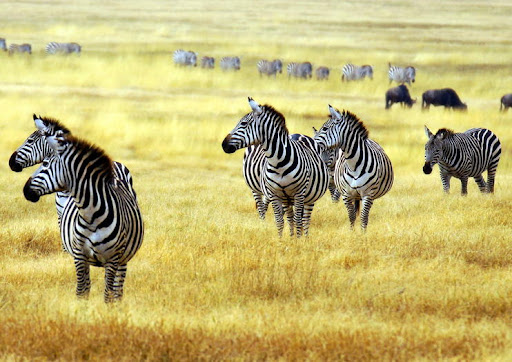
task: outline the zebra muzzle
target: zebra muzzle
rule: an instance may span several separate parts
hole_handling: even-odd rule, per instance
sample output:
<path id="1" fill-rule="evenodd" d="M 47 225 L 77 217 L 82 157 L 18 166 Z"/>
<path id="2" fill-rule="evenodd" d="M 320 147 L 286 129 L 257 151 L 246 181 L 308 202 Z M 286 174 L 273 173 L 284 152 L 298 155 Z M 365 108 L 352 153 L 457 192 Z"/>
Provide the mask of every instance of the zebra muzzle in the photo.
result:
<path id="1" fill-rule="evenodd" d="M 17 154 L 16 150 L 11 156 L 9 160 L 9 165 L 12 171 L 17 172 L 21 172 L 23 168 L 22 167 L 16 160 Z"/>
<path id="2" fill-rule="evenodd" d="M 432 167 L 429 162 L 425 162 L 424 166 L 423 167 L 423 172 L 426 174 L 430 174 L 432 171 Z"/>
<path id="3" fill-rule="evenodd" d="M 26 183 L 23 190 L 24 195 L 27 200 L 32 202 L 36 202 L 39 200 L 40 196 L 40 195 L 35 192 L 31 187 L 31 184 L 32 178 L 29 178 Z"/>
<path id="4" fill-rule="evenodd" d="M 229 154 L 233 153 L 237 150 L 236 146 L 230 143 L 231 137 L 232 136 L 228 134 L 225 138 L 222 143 L 222 147 L 224 151 L 224 152 Z"/>

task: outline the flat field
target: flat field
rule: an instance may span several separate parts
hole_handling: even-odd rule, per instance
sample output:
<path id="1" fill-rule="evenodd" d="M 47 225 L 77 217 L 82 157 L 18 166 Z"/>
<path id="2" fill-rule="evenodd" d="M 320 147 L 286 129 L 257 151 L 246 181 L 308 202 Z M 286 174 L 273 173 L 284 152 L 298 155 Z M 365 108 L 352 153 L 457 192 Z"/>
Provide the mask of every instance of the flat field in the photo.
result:
<path id="1" fill-rule="evenodd" d="M 0 360 L 394 360 L 512 360 L 512 131 L 512 114 L 498 111 L 501 96 L 512 91 L 512 6 L 509 1 L 257 1 L 117 1 L 5 0 L 0 3 L 1 35 L 10 43 L 32 43 L 33 53 L 29 56 L 0 54 L 0 221 Z M 249 110 L 248 95 L 283 112 L 290 132 L 310 134 L 327 119 L 328 104 L 357 114 L 390 157 L 395 168 L 395 182 L 391 192 L 374 203 L 367 232 L 350 229 L 344 207 L 325 197 L 315 206 L 309 238 L 278 238 L 273 217 L 260 221 L 241 171 L 243 150 L 229 156 L 222 151 L 221 140 Z M 92 291 L 88 302 L 76 299 L 73 259 L 61 250 L 53 195 L 34 204 L 24 200 L 22 187 L 34 169 L 14 174 L 7 165 L 10 155 L 34 129 L 32 113 L 57 118 L 77 135 L 103 147 L 112 158 L 130 167 L 147 229 L 143 246 L 128 266 L 124 301 L 114 305 L 103 304 L 103 269 L 92 268 Z M 461 132 L 473 127 L 488 127 L 499 136 L 503 148 L 494 195 L 482 195 L 471 179 L 468 197 L 461 197 L 459 180 L 452 180 L 452 193 L 444 195 L 436 167 L 432 175 L 423 175 L 425 124 L 433 131 L 445 127 Z M 255 63 L 261 58 L 310 62 L 332 68 L 329 81 L 259 77 Z M 390 86 L 387 77 L 388 63 L 416 66 L 418 76 L 409 91 L 419 101 L 410 109 L 396 105 L 385 111 L 384 94 Z M 217 58 L 238 54 L 243 62 L 240 72 L 175 67 L 171 52 L 181 48 Z M 453 87 L 468 106 L 465 113 L 436 108 L 421 111 L 421 95 L 426 89 Z M 348 62 L 374 65 L 374 79 L 342 84 L 341 67 Z M 82 44 L 81 56 L 47 56 L 43 50 L 48 41 L 74 41 Z"/>

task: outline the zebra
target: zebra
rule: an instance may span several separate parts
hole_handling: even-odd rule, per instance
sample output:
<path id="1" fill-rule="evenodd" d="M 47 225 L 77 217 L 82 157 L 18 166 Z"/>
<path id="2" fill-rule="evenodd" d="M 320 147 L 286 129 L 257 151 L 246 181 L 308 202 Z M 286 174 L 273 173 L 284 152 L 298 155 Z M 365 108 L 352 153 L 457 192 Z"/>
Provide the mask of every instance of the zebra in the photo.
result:
<path id="1" fill-rule="evenodd" d="M 313 67 L 311 63 L 310 62 L 306 62 L 300 63 L 292 62 L 288 64 L 287 69 L 288 77 L 290 78 L 292 76 L 298 78 L 302 78 L 307 79 L 312 77 L 312 71 Z"/>
<path id="2" fill-rule="evenodd" d="M 50 42 L 46 45 L 45 50 L 46 54 L 68 54 L 75 53 L 80 54 L 81 52 L 81 46 L 77 43 L 74 42 L 68 43 Z"/>
<path id="3" fill-rule="evenodd" d="M 439 163 L 440 174 L 444 192 L 448 193 L 450 189 L 450 180 L 452 176 L 461 180 L 461 192 L 462 196 L 467 195 L 467 188 L 468 178 L 473 177 L 479 188 L 482 193 L 494 193 L 495 177 L 501 153 L 501 144 L 499 139 L 492 131 L 482 128 L 473 128 L 468 130 L 463 133 L 455 133 L 454 131 L 444 128 L 438 130 L 435 135 L 425 125 L 425 131 L 428 141 L 425 146 L 425 163 L 423 168 L 424 174 L 430 174 L 434 165 Z M 482 173 L 487 170 L 487 183 L 483 180 Z"/>
<path id="4" fill-rule="evenodd" d="M 30 44 L 25 43 L 23 44 L 10 44 L 8 51 L 9 55 L 11 55 L 15 53 L 25 53 L 32 54 L 32 48 Z"/>
<path id="5" fill-rule="evenodd" d="M 46 158 L 50 157 L 54 152 L 47 142 L 42 130 L 38 129 L 32 133 L 16 151 L 14 151 L 9 160 L 9 165 L 12 171 L 16 172 L 20 172 L 25 168 L 41 163 Z M 58 131 L 64 134 L 71 134 L 70 130 L 58 121 L 52 118 L 37 116 L 33 114 L 34 123 L 42 125 L 39 128 L 44 129 L 44 133 L 48 135 L 54 135 Z M 55 199 L 59 228 L 61 225 L 62 216 L 66 208 L 77 209 L 67 191 L 60 191 L 56 193 Z M 124 164 L 114 161 L 113 164 L 115 177 L 125 182 L 130 189 L 136 199 L 136 194 L 133 188 L 133 181 L 132 176 L 129 170 Z M 62 238 L 62 249 L 71 254 L 71 245 L 68 238 Z"/>
<path id="6" fill-rule="evenodd" d="M 364 232 L 367 228 L 370 210 L 373 204 L 374 200 L 385 195 L 392 187 L 394 177 L 392 163 L 380 145 L 368 137 L 368 131 L 364 124 L 355 115 L 348 111 L 341 112 L 329 105 L 330 117 L 314 137 L 320 147 L 329 148 L 339 148 L 341 154 L 336 163 L 334 177 L 335 185 L 341 192 L 343 201 L 347 209 L 351 228 L 353 228 L 357 214 L 362 202 L 361 219 L 361 227 Z"/>
<path id="7" fill-rule="evenodd" d="M 173 60 L 175 64 L 183 66 L 192 66 L 196 67 L 197 65 L 197 55 L 195 52 L 191 51 L 186 51 L 182 49 L 179 49 L 173 52 Z"/>
<path id="8" fill-rule="evenodd" d="M 392 66 L 391 63 L 388 63 L 389 68 L 388 72 L 389 82 L 390 85 L 394 81 L 398 83 L 407 83 L 411 86 L 411 82 L 415 83 L 416 69 L 411 66 L 404 67 L 406 68 L 396 66 Z"/>
<path id="9" fill-rule="evenodd" d="M 239 56 L 234 56 L 236 57 L 223 57 L 220 61 L 220 65 L 221 69 L 225 70 L 240 70 L 241 66 L 241 62 Z"/>
<path id="10" fill-rule="evenodd" d="M 7 51 L 6 41 L 5 38 L 0 38 L 0 50 Z"/>
<path id="11" fill-rule="evenodd" d="M 258 71 L 260 75 L 260 78 L 264 73 L 268 76 L 272 75 L 276 78 L 277 73 L 282 73 L 282 62 L 280 59 L 276 59 L 272 61 L 268 61 L 268 60 L 263 59 L 258 61 L 257 66 Z"/>
<path id="12" fill-rule="evenodd" d="M 272 203 L 279 236 L 282 236 L 284 225 L 283 215 L 286 214 L 290 229 L 290 235 L 293 237 L 295 228 L 297 237 L 308 234 L 311 215 L 315 203 L 327 190 L 329 181 L 327 167 L 316 150 L 315 141 L 309 137 L 301 137 L 297 140 L 291 138 L 287 129 L 284 116 L 269 105 L 261 106 L 249 96 L 248 100 L 252 111 L 239 120 L 237 125 L 225 138 L 221 144 L 225 153 L 232 153 L 241 148 L 260 143 L 265 156 L 265 163 L 262 169 L 261 176 L 262 191 L 268 203 Z"/>
<path id="13" fill-rule="evenodd" d="M 331 197 L 331 201 L 335 203 L 339 202 L 340 196 L 341 198 L 341 193 L 336 186 L 334 180 L 335 167 L 338 159 L 343 156 L 340 152 L 340 148 L 330 148 L 324 149 L 320 148 L 319 150 L 320 154 L 328 169 L 329 175 L 329 184 L 328 189 L 330 193 Z M 314 137 L 314 141 L 316 136 L 319 131 L 313 126 Z"/>
<path id="14" fill-rule="evenodd" d="M 358 80 L 362 80 L 367 77 L 373 80 L 373 68 L 371 65 L 367 65 L 357 66 L 353 64 L 349 63 L 342 66 L 342 79 L 341 77 L 342 82 L 347 81 Z"/>
<path id="15" fill-rule="evenodd" d="M 56 135 L 45 136 L 48 143 L 54 150 L 55 154 L 45 159 L 40 167 L 27 181 L 23 190 L 25 198 L 32 202 L 37 202 L 41 196 L 61 190 L 68 191 L 76 206 L 76 211 L 63 214 L 63 225 L 71 230 L 61 227 L 61 232 L 72 236 L 72 255 L 74 259 L 77 278 L 76 295 L 82 298 L 88 297 L 91 283 L 89 274 L 91 265 L 105 268 L 105 280 L 104 299 L 106 303 L 121 300 L 128 262 L 133 258 L 142 243 L 144 231 L 142 218 L 136 199 L 125 182 L 115 177 L 111 160 L 102 149 L 72 135 L 57 131 Z"/>
<path id="16" fill-rule="evenodd" d="M 324 66 L 321 66 L 316 69 L 316 76 L 317 80 L 328 80 L 330 72 L 330 70 L 329 68 Z"/>
<path id="17" fill-rule="evenodd" d="M 201 66 L 202 68 L 213 69 L 215 65 L 215 59 L 214 57 L 204 56 L 201 59 Z"/>

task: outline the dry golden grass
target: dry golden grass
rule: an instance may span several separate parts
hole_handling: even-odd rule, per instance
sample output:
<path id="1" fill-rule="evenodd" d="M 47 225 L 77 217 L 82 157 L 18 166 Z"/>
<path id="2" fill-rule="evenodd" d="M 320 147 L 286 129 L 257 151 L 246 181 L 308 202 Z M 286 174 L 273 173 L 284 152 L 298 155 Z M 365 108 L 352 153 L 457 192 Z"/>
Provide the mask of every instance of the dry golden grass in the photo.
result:
<path id="1" fill-rule="evenodd" d="M 33 56 L 1 55 L 0 119 L 0 174 L 0 357 L 5 360 L 512 360 L 512 248 L 510 244 L 512 185 L 510 114 L 498 112 L 500 96 L 512 91 L 510 4 L 506 1 L 405 1 L 247 2 L 167 1 L 80 2 L 7 0 L 1 3 L 2 35 L 10 43 L 32 42 Z M 220 141 L 248 111 L 247 96 L 274 106 L 286 116 L 289 131 L 309 134 L 326 120 L 328 104 L 357 113 L 389 155 L 395 168 L 395 184 L 389 194 L 374 203 L 367 233 L 350 229 L 344 208 L 325 197 L 315 206 L 309 239 L 278 238 L 272 215 L 260 222 L 250 193 L 241 176 L 242 150 L 232 155 L 223 154 Z M 78 301 L 74 295 L 75 277 L 72 259 L 61 251 L 53 197 L 48 195 L 35 205 L 24 200 L 21 188 L 33 169 L 16 175 L 7 166 L 8 157 L 34 129 L 31 113 L 58 118 L 76 134 L 102 146 L 112 158 L 126 164 L 132 172 L 147 231 L 143 246 L 129 266 L 123 302 L 113 306 L 103 304 L 103 269 L 93 268 L 90 301 Z M 461 132 L 472 127 L 488 127 L 501 138 L 503 149 L 494 195 L 482 195 L 471 180 L 468 197 L 460 197 L 460 183 L 453 179 L 451 195 L 443 195 L 438 173 L 423 175 L 424 123 L 434 130 L 445 126 Z M 417 81 L 409 90 L 421 103 L 421 93 L 430 88 L 453 87 L 468 106 L 467 114 L 435 108 L 423 113 L 418 103 L 411 109 L 384 109 L 388 62 L 417 66 Z M 280 57 L 286 62 L 306 60 L 333 68 L 328 82 L 259 78 L 255 65 L 258 59 Z M 178 68 L 172 64 L 172 52 L 180 47 L 210 56 L 242 55 L 242 71 L 235 73 Z M 340 83 L 340 68 L 347 62 L 375 65 L 374 81 Z M 81 57 L 49 57 L 42 51 L 48 41 L 77 41 L 84 47 Z"/>

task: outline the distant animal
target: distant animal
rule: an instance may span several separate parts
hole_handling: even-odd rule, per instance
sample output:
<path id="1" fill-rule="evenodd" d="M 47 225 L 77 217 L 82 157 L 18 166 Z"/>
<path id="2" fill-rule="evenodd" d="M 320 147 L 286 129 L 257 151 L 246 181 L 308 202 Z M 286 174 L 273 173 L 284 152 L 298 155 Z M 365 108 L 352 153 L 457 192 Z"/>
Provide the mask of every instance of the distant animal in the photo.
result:
<path id="1" fill-rule="evenodd" d="M 366 77 L 373 79 L 373 68 L 371 65 L 367 65 L 357 66 L 353 64 L 349 63 L 343 66 L 342 71 L 342 81 L 362 80 Z"/>
<path id="2" fill-rule="evenodd" d="M 310 62 L 306 62 L 300 63 L 292 62 L 287 65 L 287 71 L 289 78 L 291 77 L 307 79 L 312 77 L 313 67 L 311 63 Z"/>
<path id="3" fill-rule="evenodd" d="M 220 66 L 222 70 L 234 70 L 236 71 L 240 70 L 241 66 L 241 61 L 239 57 L 237 56 L 232 57 L 228 56 L 227 57 L 223 57 L 220 61 Z"/>
<path id="4" fill-rule="evenodd" d="M 500 111 L 507 111 L 509 107 L 512 107 L 512 93 L 510 93 L 502 96 L 500 102 Z"/>
<path id="5" fill-rule="evenodd" d="M 341 151 L 336 163 L 334 178 L 337 189 L 341 191 L 341 196 L 347 209 L 351 227 L 353 227 L 362 202 L 361 219 L 361 230 L 366 230 L 369 218 L 369 213 L 374 201 L 383 196 L 391 189 L 394 178 L 392 163 L 380 145 L 368 137 L 368 131 L 364 124 L 353 114 L 347 110 L 341 113 L 329 105 L 330 116 L 317 133 L 314 138 L 321 148 L 337 148 Z"/>
<path id="6" fill-rule="evenodd" d="M 328 80 L 330 72 L 330 70 L 329 68 L 324 66 L 320 66 L 315 70 L 317 80 Z"/>
<path id="7" fill-rule="evenodd" d="M 416 101 L 416 99 L 411 99 L 408 88 L 404 83 L 396 87 L 391 88 L 386 92 L 385 97 L 386 104 L 385 108 L 388 109 L 395 103 L 399 103 L 403 106 L 406 105 L 410 108 Z"/>
<path id="8" fill-rule="evenodd" d="M 312 138 L 302 135 L 295 139 L 291 137 L 286 126 L 284 116 L 269 105 L 261 106 L 250 97 L 249 104 L 252 111 L 240 119 L 237 125 L 225 138 L 221 144 L 225 153 L 233 153 L 237 150 L 251 145 L 260 144 L 265 156 L 265 163 L 261 177 L 262 190 L 267 201 L 271 203 L 273 208 L 279 236 L 281 236 L 284 226 L 284 215 L 286 215 L 290 229 L 290 235 L 308 235 L 310 220 L 315 202 L 321 198 L 328 188 L 329 178 L 327 167 L 317 151 L 316 143 Z"/>
<path id="9" fill-rule="evenodd" d="M 422 109 L 429 109 L 430 105 L 439 106 L 444 106 L 445 108 L 449 108 L 461 110 L 467 110 L 467 105 L 461 101 L 458 95 L 453 89 L 449 88 L 442 89 L 437 89 L 425 91 L 422 95 Z"/>
<path id="10" fill-rule="evenodd" d="M 494 193 L 495 177 L 501 153 L 501 144 L 497 136 L 491 130 L 480 128 L 475 128 L 468 130 L 463 133 L 456 133 L 451 130 L 445 128 L 438 130 L 435 136 L 425 125 L 425 133 L 428 139 L 425 148 L 425 163 L 423 169 L 424 174 L 430 174 L 434 165 L 439 163 L 440 174 L 444 192 L 448 193 L 450 188 L 450 180 L 452 176 L 461 180 L 461 195 L 467 195 L 467 186 L 468 178 L 473 177 L 479 188 L 482 193 Z M 487 171 L 487 183 L 483 180 L 482 173 Z"/>
<path id="11" fill-rule="evenodd" d="M 76 296 L 87 299 L 91 287 L 90 272 L 90 265 L 105 268 L 105 278 L 104 301 L 109 302 L 121 300 L 128 262 L 132 259 L 142 244 L 144 230 L 142 218 L 137 201 L 127 184 L 115 177 L 111 159 L 99 148 L 69 134 L 58 132 L 53 136 L 44 136 L 55 153 L 49 158 L 45 159 L 40 167 L 27 181 L 23 190 L 25 198 L 32 202 L 37 202 L 41 196 L 61 190 L 68 191 L 76 206 L 74 213 L 70 218 L 69 226 L 72 234 L 72 249 L 77 279 Z M 64 213 L 63 220 L 68 217 Z"/>
<path id="12" fill-rule="evenodd" d="M 282 62 L 280 59 L 276 59 L 272 61 L 269 61 L 265 59 L 263 59 L 258 61 L 257 66 L 258 71 L 261 77 L 264 74 L 268 76 L 272 75 L 276 78 L 277 73 L 282 73 Z"/>
<path id="13" fill-rule="evenodd" d="M 11 55 L 15 53 L 26 53 L 30 54 L 32 53 L 32 49 L 30 44 L 25 43 L 23 44 L 10 44 L 9 49 L 8 48 L 9 55 Z"/>
<path id="14" fill-rule="evenodd" d="M 204 68 L 209 69 L 213 69 L 215 65 L 215 59 L 214 57 L 204 56 L 201 59 L 201 67 Z"/>
<path id="15" fill-rule="evenodd" d="M 77 43 L 73 43 L 75 42 L 67 43 L 51 42 L 46 45 L 45 50 L 46 54 L 66 54 L 75 53 L 80 54 L 81 52 L 81 46 Z"/>
<path id="16" fill-rule="evenodd" d="M 391 63 L 388 63 L 389 68 L 388 71 L 389 85 L 394 81 L 398 83 L 407 83 L 411 86 L 411 82 L 415 83 L 416 70 L 414 67 L 410 66 L 405 67 L 405 68 L 397 66 L 392 66 Z"/>
<path id="17" fill-rule="evenodd" d="M 7 51 L 6 40 L 4 38 L 0 38 L 0 50 Z"/>
<path id="18" fill-rule="evenodd" d="M 173 60 L 175 64 L 182 66 L 192 66 L 196 67 L 197 65 L 197 53 L 196 53 L 192 51 L 186 51 L 182 49 L 179 49 L 173 52 Z"/>

